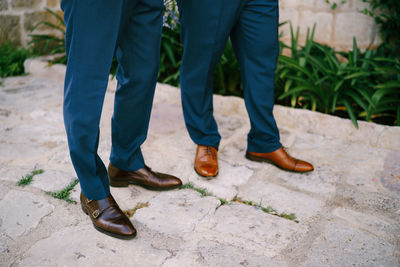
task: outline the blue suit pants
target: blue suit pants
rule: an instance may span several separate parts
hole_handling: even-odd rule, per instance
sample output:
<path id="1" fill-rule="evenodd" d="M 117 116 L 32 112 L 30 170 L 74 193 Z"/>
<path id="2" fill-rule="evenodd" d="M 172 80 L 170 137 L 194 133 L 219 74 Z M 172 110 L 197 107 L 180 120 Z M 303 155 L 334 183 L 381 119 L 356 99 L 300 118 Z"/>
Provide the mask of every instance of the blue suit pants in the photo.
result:
<path id="1" fill-rule="evenodd" d="M 274 97 L 274 74 L 279 53 L 278 30 L 278 15 L 279 11 L 278 0 L 178 0 L 181 24 L 181 38 L 184 49 L 181 70 L 181 89 L 183 110 L 186 126 L 190 136 L 196 144 L 213 146 L 218 149 L 221 137 L 218 131 L 217 124 L 213 116 L 213 105 L 212 101 L 213 89 L 213 74 L 219 61 L 229 37 L 231 41 L 240 66 L 241 78 L 243 84 L 245 104 L 249 115 L 251 127 L 248 137 L 247 149 L 252 152 L 272 152 L 281 147 L 279 132 L 273 115 Z"/>
<path id="2" fill-rule="evenodd" d="M 158 72 L 162 24 L 163 0 L 63 0 L 61 6 L 64 11 L 64 18 L 66 25 L 66 50 L 68 61 L 65 80 L 63 113 L 71 159 L 81 184 L 82 191 L 88 199 L 98 200 L 107 197 L 110 192 L 107 171 L 97 152 L 100 132 L 99 124 L 113 56 L 115 54 L 118 60 L 117 80 L 118 84 L 115 96 L 114 111 L 112 119 L 112 145 L 110 159 L 113 165 L 123 170 L 134 171 L 144 166 L 144 161 L 140 147 L 146 138 Z"/>

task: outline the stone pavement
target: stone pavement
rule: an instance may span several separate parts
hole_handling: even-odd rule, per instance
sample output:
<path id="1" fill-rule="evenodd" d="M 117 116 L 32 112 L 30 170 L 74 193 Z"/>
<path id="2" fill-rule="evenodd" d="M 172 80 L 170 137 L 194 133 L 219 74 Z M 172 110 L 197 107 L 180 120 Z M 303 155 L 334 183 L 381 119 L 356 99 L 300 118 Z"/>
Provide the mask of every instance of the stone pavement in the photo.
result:
<path id="1" fill-rule="evenodd" d="M 121 207 L 132 215 L 131 219 L 138 231 L 138 237 L 129 241 L 120 241 L 97 232 L 77 205 L 53 197 L 45 192 L 57 192 L 69 186 L 76 178 L 69 158 L 62 117 L 62 92 L 65 67 L 58 65 L 50 66 L 39 60 L 27 60 L 26 66 L 31 75 L 4 79 L 0 91 L 0 266 L 260 266 L 400 266 L 400 127 L 390 127 L 361 122 L 359 130 L 355 129 L 350 121 L 309 111 L 276 106 L 275 114 L 281 133 L 282 142 L 293 155 L 314 162 L 315 171 L 308 174 L 297 174 L 282 171 L 271 165 L 248 161 L 244 157 L 249 123 L 243 102 L 240 98 L 214 96 L 215 113 L 223 138 L 220 149 L 220 174 L 216 179 L 207 180 L 196 175 L 192 166 L 195 148 L 186 131 L 183 121 L 178 88 L 158 84 L 148 137 L 143 147 L 146 162 L 154 169 L 179 176 L 194 188 L 160 192 L 152 192 L 136 186 L 125 188 L 112 188 L 112 192 Z M 117 81 L 111 80 L 105 101 L 101 127 L 99 154 L 107 165 L 110 148 L 110 119 L 113 107 L 113 92 Z M 16 185 L 21 178 L 40 168 L 45 172 L 33 176 L 32 182 L 24 187 Z M 77 201 L 80 191 L 78 183 L 71 191 L 71 199 Z"/>

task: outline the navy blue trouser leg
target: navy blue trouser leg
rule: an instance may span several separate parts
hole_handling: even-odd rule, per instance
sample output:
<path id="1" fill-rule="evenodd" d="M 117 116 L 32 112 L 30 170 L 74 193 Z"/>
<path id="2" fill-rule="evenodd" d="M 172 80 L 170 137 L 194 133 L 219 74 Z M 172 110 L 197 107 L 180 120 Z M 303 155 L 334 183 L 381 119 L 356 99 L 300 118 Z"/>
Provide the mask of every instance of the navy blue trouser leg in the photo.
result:
<path id="1" fill-rule="evenodd" d="M 181 87 L 182 103 L 185 122 L 190 136 L 195 143 L 201 145 L 209 145 L 218 149 L 219 143 L 221 138 L 213 114 L 213 107 L 212 96 L 213 92 L 212 83 L 213 73 L 223 52 L 226 43 L 238 9 L 239 0 L 195 0 L 191 1 L 183 0 L 179 0 L 178 3 L 180 13 L 181 29 L 181 39 L 184 47 L 181 71 Z"/>
<path id="2" fill-rule="evenodd" d="M 123 22 L 121 26 L 117 50 L 117 57 L 119 64 L 117 72 L 117 76 L 118 84 L 115 99 L 114 112 L 112 120 L 112 149 L 110 159 L 113 165 L 123 170 L 132 171 L 143 168 L 144 162 L 140 146 L 146 139 L 155 89 L 158 73 L 162 27 L 163 2 L 160 0 L 143 0 L 134 7 L 134 11 L 127 16 L 123 16 Z"/>
<path id="3" fill-rule="evenodd" d="M 181 14 L 182 34 L 182 41 L 184 48 L 183 60 L 181 68 L 181 82 L 182 102 L 185 120 L 188 131 L 193 141 L 197 144 L 218 147 L 220 138 L 215 120 L 212 114 L 212 76 L 220 58 L 227 40 L 230 35 L 240 64 L 244 90 L 245 100 L 251 123 L 251 128 L 248 138 L 248 150 L 254 152 L 271 152 L 281 147 L 279 140 L 279 133 L 272 112 L 274 100 L 273 94 L 274 88 L 274 74 L 278 52 L 278 23 L 278 0 L 219 0 L 213 1 L 201 0 L 186 1 L 182 0 L 178 2 Z"/>
<path id="4" fill-rule="evenodd" d="M 247 149 L 252 152 L 264 153 L 274 151 L 282 146 L 279 140 L 279 132 L 273 115 L 274 97 L 274 76 L 279 52 L 278 31 L 278 0 L 247 0 L 243 8 L 235 26 L 231 34 L 231 38 L 234 50 L 240 66 L 241 75 L 244 91 L 244 98 L 246 107 L 250 118 L 251 127 L 248 137 L 248 144 Z"/>
<path id="5" fill-rule="evenodd" d="M 140 0 L 63 0 L 62 5 L 66 26 L 66 49 L 68 60 L 64 93 L 64 119 L 70 152 L 71 159 L 81 184 L 82 191 L 87 198 L 96 200 L 107 197 L 110 193 L 106 168 L 97 153 L 99 134 L 99 124 L 113 55 L 116 50 L 120 51 L 126 49 L 128 43 L 135 43 L 138 39 L 122 26 L 131 21 Z M 123 140 L 118 143 L 138 143 L 128 148 L 138 147 L 130 153 L 139 157 L 131 156 L 126 161 L 136 158 L 136 162 L 144 163 L 139 150 L 141 138 L 133 140 Z M 121 62 L 121 68 L 127 71 L 119 75 L 120 79 L 127 80 L 135 70 L 129 63 Z M 142 115 L 134 109 L 129 115 L 131 116 L 129 122 L 142 120 Z M 143 100 L 143 105 L 147 105 L 152 99 L 154 87 L 147 88 L 151 93 L 147 95 L 150 99 Z M 130 85 L 136 93 L 121 93 L 129 98 L 136 96 L 137 90 L 133 87 L 131 81 Z M 142 123 L 140 127 L 144 126 L 140 134 L 136 133 L 141 136 L 145 135 L 147 131 L 146 123 Z M 116 101 L 115 110 L 119 113 L 118 103 L 124 108 L 123 101 Z M 117 114 L 114 118 L 120 124 L 126 123 L 123 116 L 120 121 Z M 159 43 L 143 43 L 143 45 L 159 47 Z M 124 60 L 132 60 L 127 58 L 130 52 L 125 52 L 128 54 Z M 162 1 L 158 0 L 161 4 L 159 9 L 162 9 Z M 150 31 L 149 35 L 158 31 Z M 148 41 L 142 37 L 142 42 Z M 118 148 L 113 154 L 118 154 Z M 149 55 L 150 60 L 154 59 Z M 158 14 L 162 11 L 157 10 Z"/>

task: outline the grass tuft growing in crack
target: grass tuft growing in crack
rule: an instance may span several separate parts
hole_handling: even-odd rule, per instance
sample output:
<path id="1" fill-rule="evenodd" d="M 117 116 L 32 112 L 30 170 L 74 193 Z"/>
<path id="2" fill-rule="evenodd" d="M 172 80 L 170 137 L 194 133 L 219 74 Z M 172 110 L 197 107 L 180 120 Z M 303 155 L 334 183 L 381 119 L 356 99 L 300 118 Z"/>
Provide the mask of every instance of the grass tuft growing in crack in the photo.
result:
<path id="1" fill-rule="evenodd" d="M 221 204 L 221 206 L 228 204 L 229 204 L 229 200 L 228 202 L 227 200 L 222 198 L 218 198 Z"/>
<path id="2" fill-rule="evenodd" d="M 208 189 L 196 187 L 193 183 L 189 182 L 189 183 L 184 184 L 179 188 L 182 189 L 188 189 L 193 190 L 201 194 L 202 197 L 209 196 L 216 197 L 216 196 L 211 193 L 206 190 Z M 220 205 L 219 207 L 224 205 L 229 204 L 229 201 L 223 198 L 221 198 L 217 197 L 219 201 L 220 201 Z"/>
<path id="3" fill-rule="evenodd" d="M 189 189 L 199 192 L 203 197 L 208 196 L 214 196 L 209 192 L 206 190 L 208 189 L 196 187 L 193 183 L 189 182 L 189 183 L 184 184 L 179 188 L 182 189 Z"/>
<path id="4" fill-rule="evenodd" d="M 17 185 L 23 187 L 32 183 L 33 179 L 34 176 L 40 174 L 44 173 L 44 170 L 40 169 L 34 169 L 34 170 L 24 176 L 18 181 Z"/>
<path id="5" fill-rule="evenodd" d="M 77 178 L 76 180 L 72 181 L 68 186 L 61 190 L 57 192 L 47 192 L 45 193 L 55 198 L 65 200 L 66 202 L 75 204 L 78 203 L 70 198 L 70 193 L 73 189 L 78 183 L 79 182 Z"/>
<path id="6" fill-rule="evenodd" d="M 259 204 L 249 200 L 244 200 L 236 195 L 235 195 L 233 199 L 229 201 L 225 199 L 217 197 L 219 200 L 221 204 L 220 206 L 232 204 L 230 203 L 239 203 L 254 207 L 261 210 L 266 213 L 286 219 L 299 223 L 299 221 L 294 213 L 287 214 L 285 213 L 280 213 L 276 210 L 270 206 L 264 207 L 262 206 L 261 202 L 261 200 Z M 211 196 L 216 197 L 216 196 L 211 193 L 206 190 L 208 189 L 196 187 L 193 183 L 189 182 L 189 183 L 184 184 L 179 188 L 182 189 L 190 189 L 196 191 L 200 193 L 202 197 L 207 196 Z"/>
<path id="7" fill-rule="evenodd" d="M 240 203 L 258 208 L 259 209 L 266 213 L 290 220 L 295 222 L 298 223 L 299 223 L 299 221 L 294 213 L 287 214 L 285 213 L 278 213 L 277 210 L 273 209 L 271 206 L 263 207 L 260 202 L 259 204 L 258 204 L 251 201 L 241 199 L 240 197 L 235 196 L 232 200 L 232 202 Z"/>

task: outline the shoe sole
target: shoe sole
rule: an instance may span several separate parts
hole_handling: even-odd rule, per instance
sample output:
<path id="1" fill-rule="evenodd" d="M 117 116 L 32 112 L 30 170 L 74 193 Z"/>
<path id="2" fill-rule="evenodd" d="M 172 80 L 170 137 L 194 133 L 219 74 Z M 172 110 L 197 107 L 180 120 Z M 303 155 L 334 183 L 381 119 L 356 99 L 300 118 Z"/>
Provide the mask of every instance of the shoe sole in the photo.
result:
<path id="1" fill-rule="evenodd" d="M 137 182 L 131 181 L 116 181 L 109 178 L 109 183 L 111 187 L 127 187 L 130 185 L 135 185 L 140 186 L 146 189 L 154 191 L 166 191 L 175 189 L 180 187 L 182 185 L 178 185 L 164 188 L 160 187 L 153 187 L 145 185 L 142 184 Z"/>
<path id="2" fill-rule="evenodd" d="M 196 169 L 197 168 L 194 168 L 195 172 L 200 176 L 207 178 L 212 178 L 216 177 L 219 173 L 219 171 L 213 176 L 209 175 L 211 176 L 207 176 L 199 173 Z"/>
<path id="3" fill-rule="evenodd" d="M 294 173 L 308 173 L 313 171 L 314 169 L 307 171 L 296 171 L 283 168 L 278 165 L 272 161 L 269 160 L 264 158 L 252 155 L 248 153 L 246 153 L 245 157 L 249 160 L 257 162 L 263 162 L 271 164 L 277 167 L 282 170 Z"/>
<path id="4" fill-rule="evenodd" d="M 116 234 L 105 230 L 97 226 L 93 223 L 94 228 L 100 232 L 109 236 L 120 239 L 129 240 L 135 238 L 137 234 L 137 232 L 136 232 L 132 235 L 129 236 Z M 83 212 L 88 216 L 90 217 L 89 213 L 82 203 L 81 202 L 81 207 Z"/>

